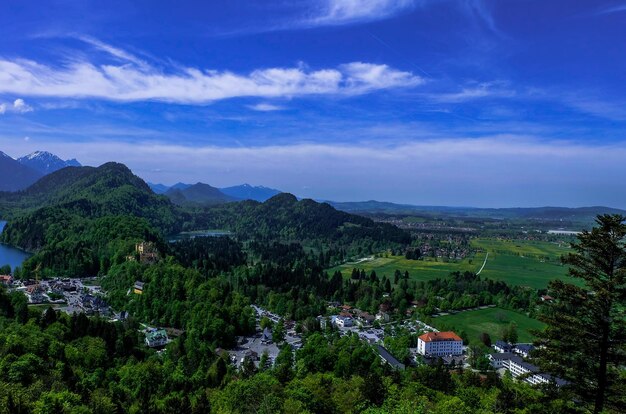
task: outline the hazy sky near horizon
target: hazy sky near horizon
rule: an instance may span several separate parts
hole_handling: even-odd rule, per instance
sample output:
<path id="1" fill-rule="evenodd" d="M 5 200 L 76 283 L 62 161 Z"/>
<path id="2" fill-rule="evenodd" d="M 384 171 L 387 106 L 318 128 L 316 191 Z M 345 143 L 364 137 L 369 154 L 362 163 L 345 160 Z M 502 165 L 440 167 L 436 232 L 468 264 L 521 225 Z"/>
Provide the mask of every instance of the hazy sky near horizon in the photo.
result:
<path id="1" fill-rule="evenodd" d="M 55 0 L 43 2 L 9 0 L 0 3 L 0 149 L 14 158 L 41 149 L 94 166 L 109 161 L 123 162 L 146 181 L 169 184 L 200 181 L 219 186 L 248 183 L 273 187 L 304 197 L 342 201 L 375 199 L 413 204 L 483 206 L 604 205 L 626 208 L 626 0 L 307 0 L 119 1 Z"/>

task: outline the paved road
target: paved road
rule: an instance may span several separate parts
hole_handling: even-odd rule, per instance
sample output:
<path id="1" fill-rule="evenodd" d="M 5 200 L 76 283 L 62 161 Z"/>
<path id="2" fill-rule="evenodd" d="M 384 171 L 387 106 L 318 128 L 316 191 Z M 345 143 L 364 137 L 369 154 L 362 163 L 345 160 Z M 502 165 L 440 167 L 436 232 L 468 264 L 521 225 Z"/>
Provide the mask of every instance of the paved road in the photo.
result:
<path id="1" fill-rule="evenodd" d="M 487 252 L 485 259 L 483 264 L 479 270 L 476 274 L 476 275 L 480 275 L 480 274 L 484 268 L 487 262 L 488 256 L 489 256 L 489 252 Z"/>

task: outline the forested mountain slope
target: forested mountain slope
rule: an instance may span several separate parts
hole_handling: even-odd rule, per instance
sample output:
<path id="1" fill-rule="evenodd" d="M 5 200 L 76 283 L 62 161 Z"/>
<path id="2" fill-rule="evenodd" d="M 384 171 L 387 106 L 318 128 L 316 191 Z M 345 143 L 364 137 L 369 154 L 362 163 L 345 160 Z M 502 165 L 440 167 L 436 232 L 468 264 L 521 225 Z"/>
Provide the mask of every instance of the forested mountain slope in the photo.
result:
<path id="1" fill-rule="evenodd" d="M 292 240 L 307 240 L 320 239 L 349 242 L 359 239 L 368 239 L 379 242 L 408 243 L 410 238 L 407 233 L 392 225 L 375 222 L 371 219 L 338 211 L 328 204 L 316 202 L 309 199 L 298 201 L 295 196 L 287 193 L 281 193 L 262 203 L 254 201 L 245 201 L 206 208 L 194 214 L 191 222 L 185 224 L 190 228 L 228 229 L 246 238 L 256 238 Z"/>
<path id="2" fill-rule="evenodd" d="M 46 216 L 51 220 L 62 211 L 85 218 L 92 218 L 113 215 L 130 215 L 147 219 L 154 226 L 165 232 L 177 231 L 178 222 L 176 208 L 164 197 L 155 195 L 143 180 L 136 176 L 123 164 L 108 163 L 98 167 L 68 167 L 45 176 L 25 190 L 17 193 L 0 193 L 0 217 L 7 219 L 14 218 L 18 220 L 10 220 L 3 238 L 5 242 L 15 243 L 11 236 L 16 226 L 32 225 L 37 221 L 45 220 Z M 23 241 L 17 245 L 27 248 L 38 248 L 38 245 Z M 35 216 L 34 211 L 45 206 L 48 212 L 38 212 Z"/>

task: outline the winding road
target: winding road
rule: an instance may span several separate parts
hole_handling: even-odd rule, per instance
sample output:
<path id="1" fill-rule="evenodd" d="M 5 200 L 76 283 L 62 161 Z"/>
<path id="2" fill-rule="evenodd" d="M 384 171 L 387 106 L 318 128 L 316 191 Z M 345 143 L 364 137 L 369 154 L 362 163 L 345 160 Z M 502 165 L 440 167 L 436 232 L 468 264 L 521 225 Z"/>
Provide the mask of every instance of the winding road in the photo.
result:
<path id="1" fill-rule="evenodd" d="M 487 262 L 488 256 L 489 256 L 489 252 L 487 252 L 486 255 L 485 259 L 481 267 L 477 273 L 476 274 L 476 275 L 480 275 L 480 274 L 484 268 Z"/>

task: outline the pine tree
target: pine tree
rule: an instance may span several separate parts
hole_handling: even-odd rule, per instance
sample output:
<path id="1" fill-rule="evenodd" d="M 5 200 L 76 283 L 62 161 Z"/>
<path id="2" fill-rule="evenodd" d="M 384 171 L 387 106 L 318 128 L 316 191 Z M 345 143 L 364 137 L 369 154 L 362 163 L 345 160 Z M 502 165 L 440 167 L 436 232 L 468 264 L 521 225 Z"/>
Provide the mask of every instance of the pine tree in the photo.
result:
<path id="1" fill-rule="evenodd" d="M 553 302 L 545 305 L 539 318 L 549 326 L 539 335 L 537 355 L 543 368 L 569 381 L 574 392 L 592 407 L 595 414 L 607 409 L 614 409 L 620 412 L 626 412 L 626 400 L 619 388 L 621 384 L 620 375 L 626 360 L 626 320 L 625 316 L 626 294 L 626 251 L 624 241 L 626 234 L 625 217 L 620 215 L 602 215 L 597 218 L 597 227 L 579 234 L 577 242 L 572 244 L 573 252 L 563 260 L 571 266 L 569 272 L 572 277 L 582 281 L 582 286 L 556 281 L 550 283 L 549 289 L 555 298 Z"/>

